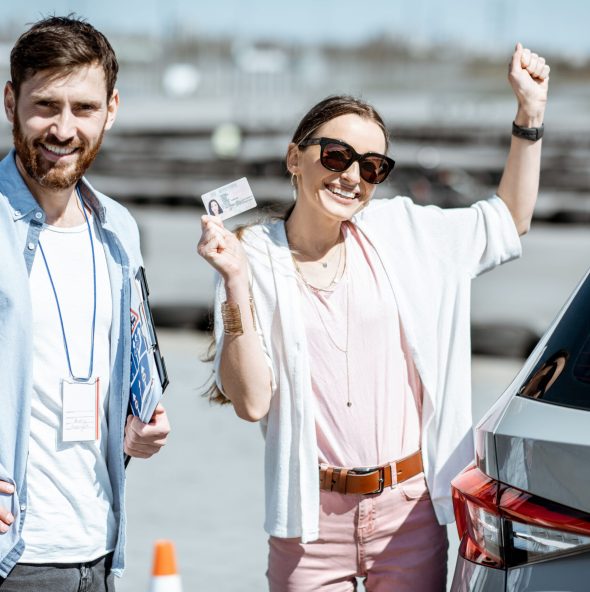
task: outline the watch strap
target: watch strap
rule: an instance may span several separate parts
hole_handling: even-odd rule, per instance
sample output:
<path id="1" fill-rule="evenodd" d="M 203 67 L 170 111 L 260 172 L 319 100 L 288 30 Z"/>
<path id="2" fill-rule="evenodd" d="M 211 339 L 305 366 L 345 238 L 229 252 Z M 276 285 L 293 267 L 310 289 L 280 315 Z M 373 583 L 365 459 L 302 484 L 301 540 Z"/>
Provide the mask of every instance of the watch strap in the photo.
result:
<path id="1" fill-rule="evenodd" d="M 542 138 L 544 133 L 544 123 L 539 127 L 525 127 L 519 126 L 513 121 L 512 128 L 512 135 L 524 139 L 535 142 Z"/>

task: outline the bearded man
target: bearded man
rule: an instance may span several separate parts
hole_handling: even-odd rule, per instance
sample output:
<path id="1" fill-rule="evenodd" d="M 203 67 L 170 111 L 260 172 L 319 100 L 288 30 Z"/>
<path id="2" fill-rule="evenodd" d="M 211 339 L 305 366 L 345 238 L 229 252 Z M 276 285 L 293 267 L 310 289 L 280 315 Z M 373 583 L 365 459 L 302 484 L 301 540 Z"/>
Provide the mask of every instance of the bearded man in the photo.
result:
<path id="1" fill-rule="evenodd" d="M 125 525 L 124 492 L 124 455 L 148 458 L 163 446 L 170 428 L 165 410 L 159 405 L 149 425 L 127 416 L 130 372 L 130 283 L 141 264 L 138 229 L 128 210 L 92 188 L 83 175 L 98 153 L 104 133 L 114 124 L 120 98 L 115 86 L 118 64 L 110 42 L 90 24 L 76 18 L 49 17 L 36 23 L 18 39 L 11 53 L 11 78 L 4 90 L 5 113 L 13 128 L 14 148 L 0 163 L 0 460 L 0 591 L 114 591 L 113 575 L 121 575 L 124 565 Z"/>

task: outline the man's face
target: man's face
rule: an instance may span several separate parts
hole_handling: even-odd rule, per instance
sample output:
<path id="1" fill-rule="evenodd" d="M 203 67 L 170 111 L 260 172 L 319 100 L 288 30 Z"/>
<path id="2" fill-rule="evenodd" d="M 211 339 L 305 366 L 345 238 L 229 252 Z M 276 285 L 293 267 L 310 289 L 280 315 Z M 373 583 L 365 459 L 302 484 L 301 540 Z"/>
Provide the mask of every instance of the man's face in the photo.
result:
<path id="1" fill-rule="evenodd" d="M 116 90 L 107 104 L 105 76 L 103 70 L 98 64 L 78 67 L 68 74 L 61 76 L 54 71 L 41 71 L 22 83 L 17 101 L 10 82 L 5 89 L 5 107 L 8 119 L 13 125 L 13 136 L 19 170 L 28 179 L 43 188 L 53 190 L 63 190 L 73 187 L 93 162 L 100 147 L 105 130 L 110 128 L 114 121 L 118 105 L 118 95 Z"/>

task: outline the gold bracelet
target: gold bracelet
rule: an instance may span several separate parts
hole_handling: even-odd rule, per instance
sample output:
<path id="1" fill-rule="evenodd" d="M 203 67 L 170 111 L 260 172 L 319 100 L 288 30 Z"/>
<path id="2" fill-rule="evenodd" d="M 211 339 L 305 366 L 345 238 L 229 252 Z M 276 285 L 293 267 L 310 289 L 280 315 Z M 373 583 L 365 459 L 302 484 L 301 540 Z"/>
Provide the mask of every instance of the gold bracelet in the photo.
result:
<path id="1" fill-rule="evenodd" d="M 238 336 L 244 334 L 241 315 L 239 304 L 235 303 L 229 303 L 226 301 L 221 304 L 221 310 L 224 327 L 224 333 L 227 335 L 231 335 Z M 253 298 L 250 298 L 249 301 L 253 324 L 254 329 L 256 330 L 256 325 L 254 313 L 254 305 Z"/>
<path id="2" fill-rule="evenodd" d="M 228 303 L 227 301 L 222 303 L 221 310 L 224 327 L 224 333 L 227 335 L 243 335 L 243 330 L 240 309 L 239 305 L 236 303 Z"/>
<path id="3" fill-rule="evenodd" d="M 255 314 L 255 310 L 253 297 L 250 297 L 249 300 L 251 315 L 252 317 L 253 327 L 255 331 L 257 330 Z"/>

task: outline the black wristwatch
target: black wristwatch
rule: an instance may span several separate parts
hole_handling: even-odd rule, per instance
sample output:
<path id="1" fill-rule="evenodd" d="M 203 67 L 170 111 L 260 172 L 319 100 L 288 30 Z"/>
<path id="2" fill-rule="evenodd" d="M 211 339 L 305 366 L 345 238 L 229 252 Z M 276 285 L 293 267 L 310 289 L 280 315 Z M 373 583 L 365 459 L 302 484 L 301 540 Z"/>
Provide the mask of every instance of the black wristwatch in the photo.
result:
<path id="1" fill-rule="evenodd" d="M 539 127 L 522 127 L 513 122 L 512 127 L 512 135 L 524 139 L 534 142 L 537 141 L 543 137 L 544 129 L 544 123 Z"/>

